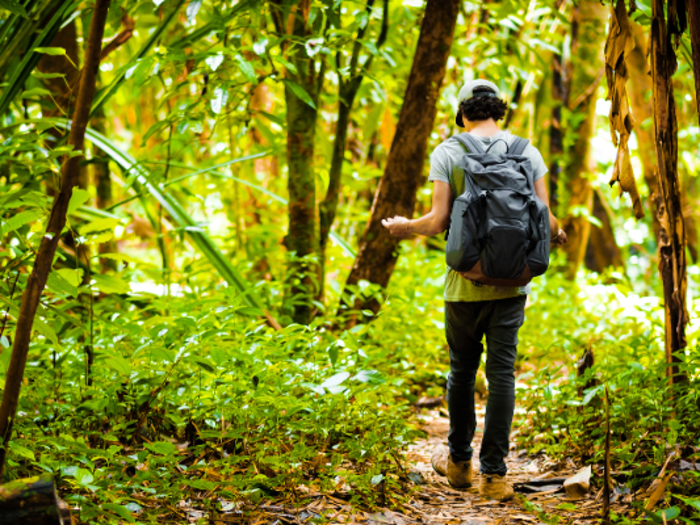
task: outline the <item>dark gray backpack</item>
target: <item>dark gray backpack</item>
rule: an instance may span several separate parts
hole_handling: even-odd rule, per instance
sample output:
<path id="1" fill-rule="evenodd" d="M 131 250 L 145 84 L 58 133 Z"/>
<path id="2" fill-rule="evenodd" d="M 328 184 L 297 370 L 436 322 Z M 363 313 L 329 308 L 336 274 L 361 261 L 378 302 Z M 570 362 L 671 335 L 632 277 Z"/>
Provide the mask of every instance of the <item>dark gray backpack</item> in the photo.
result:
<path id="1" fill-rule="evenodd" d="M 465 178 L 465 191 L 455 199 L 452 207 L 450 228 L 447 235 L 446 260 L 449 267 L 465 274 L 466 278 L 486 284 L 499 285 L 524 285 L 533 277 L 543 274 L 548 267 L 550 247 L 550 228 L 548 207 L 535 195 L 531 161 L 522 154 L 528 143 L 526 139 L 517 137 L 510 146 L 502 139 L 497 140 L 485 150 L 478 140 L 465 133 L 451 137 L 463 145 L 468 152 L 462 159 L 461 164 Z M 507 150 L 505 154 L 488 153 L 492 145 L 500 141 L 505 142 Z"/>

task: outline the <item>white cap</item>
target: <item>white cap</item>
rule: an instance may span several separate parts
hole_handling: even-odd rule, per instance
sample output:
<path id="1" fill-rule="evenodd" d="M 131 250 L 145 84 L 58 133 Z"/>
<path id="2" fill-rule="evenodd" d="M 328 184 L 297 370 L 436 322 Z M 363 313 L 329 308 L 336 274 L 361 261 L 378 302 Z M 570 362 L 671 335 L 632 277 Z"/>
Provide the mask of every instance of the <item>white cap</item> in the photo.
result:
<path id="1" fill-rule="evenodd" d="M 458 99 L 458 104 L 470 99 L 474 96 L 474 90 L 481 87 L 488 88 L 494 92 L 494 94 L 488 96 L 494 96 L 500 98 L 500 90 L 493 82 L 481 79 L 475 79 L 465 83 L 459 92 Z M 455 122 L 460 127 L 464 127 L 461 113 L 458 108 Z"/>

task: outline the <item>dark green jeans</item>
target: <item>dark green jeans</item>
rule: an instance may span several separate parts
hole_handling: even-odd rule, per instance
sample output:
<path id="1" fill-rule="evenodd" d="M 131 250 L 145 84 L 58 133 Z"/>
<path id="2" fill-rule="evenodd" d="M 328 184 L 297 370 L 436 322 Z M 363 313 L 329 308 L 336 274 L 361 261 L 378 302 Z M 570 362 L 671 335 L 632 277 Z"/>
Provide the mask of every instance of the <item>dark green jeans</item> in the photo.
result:
<path id="1" fill-rule="evenodd" d="M 487 347 L 486 372 L 489 393 L 486 410 L 484 434 L 479 458 L 482 473 L 504 475 L 507 470 L 504 460 L 509 450 L 509 437 L 514 409 L 515 395 L 514 365 L 517 351 L 517 333 L 524 321 L 524 309 L 527 296 L 523 295 L 514 298 L 476 302 L 445 302 L 446 335 L 450 354 L 451 370 L 447 385 L 447 399 L 450 418 L 449 445 L 451 455 L 454 462 L 471 460 L 473 453 L 471 444 L 476 428 L 476 418 L 474 406 L 474 385 L 483 350 L 482 339 L 485 334 Z"/>

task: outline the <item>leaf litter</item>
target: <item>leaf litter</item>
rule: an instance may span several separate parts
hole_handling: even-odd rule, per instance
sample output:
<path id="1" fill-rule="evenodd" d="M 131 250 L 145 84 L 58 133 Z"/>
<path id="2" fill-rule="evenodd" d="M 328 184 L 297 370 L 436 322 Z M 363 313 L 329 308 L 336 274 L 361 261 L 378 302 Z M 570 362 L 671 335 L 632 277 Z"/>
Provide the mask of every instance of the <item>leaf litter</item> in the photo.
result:
<path id="1" fill-rule="evenodd" d="M 221 511 L 216 513 L 200 510 L 198 502 L 216 498 L 215 490 L 193 493 L 192 498 L 181 501 L 179 507 L 170 509 L 182 522 L 221 525 L 231 523 L 251 525 L 276 524 L 333 523 L 370 525 L 490 525 L 559 523 L 564 524 L 599 523 L 603 503 L 600 492 L 593 489 L 571 498 L 564 489 L 564 483 L 596 477 L 596 468 L 574 464 L 571 459 L 555 462 L 542 453 L 530 457 L 526 451 L 513 448 L 507 458 L 509 480 L 516 487 L 516 497 L 508 503 L 482 499 L 478 493 L 478 459 L 485 407 L 481 404 L 477 406 L 478 427 L 474 442 L 475 485 L 468 489 L 455 489 L 448 484 L 446 479 L 433 471 L 430 460 L 434 446 L 447 441 L 449 422 L 444 409 L 420 410 L 417 417 L 426 436 L 410 445 L 404 466 L 410 485 L 407 502 L 371 509 L 353 505 L 351 492 L 342 487 L 332 493 L 317 491 L 304 485 L 257 505 L 217 498 Z M 611 509 L 619 515 L 626 515 L 631 509 L 632 495 L 628 489 L 615 487 Z M 638 495 L 643 499 L 647 493 Z"/>

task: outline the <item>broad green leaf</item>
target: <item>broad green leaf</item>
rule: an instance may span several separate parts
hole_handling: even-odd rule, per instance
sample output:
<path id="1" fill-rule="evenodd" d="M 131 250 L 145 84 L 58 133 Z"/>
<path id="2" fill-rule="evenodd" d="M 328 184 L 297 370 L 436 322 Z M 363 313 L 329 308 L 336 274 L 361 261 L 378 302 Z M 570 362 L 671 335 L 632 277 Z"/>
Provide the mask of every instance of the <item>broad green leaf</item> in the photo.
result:
<path id="1" fill-rule="evenodd" d="M 297 74 L 297 69 L 295 65 L 287 60 L 280 56 L 275 56 L 274 59 L 275 61 L 280 63 L 282 66 L 293 74 Z"/>
<path id="2" fill-rule="evenodd" d="M 239 54 L 235 54 L 235 59 L 237 62 L 241 71 L 250 83 L 257 84 L 257 77 L 255 71 L 253 67 L 244 57 Z"/>
<path id="3" fill-rule="evenodd" d="M 33 321 L 33 329 L 35 329 L 47 339 L 53 343 L 58 345 L 58 340 L 57 336 L 55 332 L 46 322 L 42 320 L 36 315 Z"/>
<path id="4" fill-rule="evenodd" d="M 73 285 L 56 272 L 51 272 L 48 277 L 47 281 L 47 285 L 52 291 L 71 296 L 77 298 L 78 294 L 78 290 L 76 286 Z"/>
<path id="5" fill-rule="evenodd" d="M 72 194 L 68 209 L 67 214 L 70 215 L 75 212 L 78 208 L 82 206 L 89 200 L 90 196 L 89 191 L 79 188 L 74 188 Z"/>
<path id="6" fill-rule="evenodd" d="M 78 232 L 82 235 L 85 235 L 90 233 L 107 231 L 113 231 L 120 222 L 120 219 L 110 218 L 101 218 L 91 222 L 87 224 L 82 225 L 78 228 Z"/>
<path id="7" fill-rule="evenodd" d="M 339 349 L 337 345 L 334 344 L 328 347 L 329 358 L 333 366 L 336 364 L 339 356 Z"/>
<path id="8" fill-rule="evenodd" d="M 160 442 L 155 442 L 145 445 L 145 448 L 156 454 L 168 456 L 168 455 L 172 455 L 175 451 L 175 447 L 173 443 L 168 442 L 164 441 L 158 441 Z"/>
<path id="9" fill-rule="evenodd" d="M 104 293 L 109 294 L 124 294 L 130 292 L 130 287 L 129 283 L 116 276 L 101 274 L 94 274 L 90 276 L 95 282 L 95 286 Z"/>
<path id="10" fill-rule="evenodd" d="M 206 371 L 210 373 L 216 372 L 216 368 L 212 364 L 208 362 L 204 359 L 199 357 L 193 356 L 191 359 L 199 366 Z"/>
<path id="11" fill-rule="evenodd" d="M 118 354 L 114 354 L 105 360 L 105 365 L 111 368 L 121 375 L 128 376 L 131 374 L 131 366 L 128 360 L 122 356 Z"/>
<path id="12" fill-rule="evenodd" d="M 36 96 L 40 97 L 43 96 L 51 96 L 51 92 L 45 88 L 41 88 L 37 87 L 32 89 L 27 90 L 22 93 L 22 98 L 28 98 Z"/>
<path id="13" fill-rule="evenodd" d="M 94 477 L 92 473 L 88 470 L 79 467 L 75 473 L 75 478 L 77 483 L 84 486 L 88 485 L 94 481 Z"/>
<path id="14" fill-rule="evenodd" d="M 264 315 L 264 313 L 261 309 L 254 307 L 244 307 L 246 306 L 239 308 L 235 312 L 242 315 L 255 316 L 260 316 Z"/>
<path id="15" fill-rule="evenodd" d="M 37 47 L 33 49 L 36 52 L 49 55 L 54 56 L 66 55 L 66 49 L 61 47 Z"/>
<path id="16" fill-rule="evenodd" d="M 29 460 L 34 461 L 36 460 L 34 453 L 30 450 L 13 442 L 11 442 L 10 448 L 12 453 Z"/>
<path id="17" fill-rule="evenodd" d="M 44 216 L 44 212 L 39 210 L 26 210 L 12 216 L 8 220 L 3 223 L 0 231 L 0 235 L 4 235 L 42 218 Z"/>
<path id="18" fill-rule="evenodd" d="M 313 108 L 317 110 L 316 106 L 308 93 L 304 89 L 303 87 L 292 81 L 287 79 L 282 79 L 283 83 L 301 100 Z"/>
<path id="19" fill-rule="evenodd" d="M 85 272 L 81 269 L 62 268 L 54 271 L 58 275 L 72 286 L 76 287 L 80 286 L 83 273 Z"/>
<path id="20" fill-rule="evenodd" d="M 198 490 L 207 491 L 215 490 L 218 485 L 214 482 L 206 480 L 200 479 L 192 479 L 194 480 L 189 480 L 187 484 L 191 487 Z"/>
<path id="21" fill-rule="evenodd" d="M 111 512 L 130 523 L 135 523 L 135 520 L 132 515 L 129 509 L 122 505 L 114 503 L 103 503 L 102 506 L 103 509 Z"/>
<path id="22" fill-rule="evenodd" d="M 43 73 L 36 71 L 32 72 L 32 77 L 39 79 L 48 79 L 61 78 L 65 78 L 65 74 L 59 73 Z"/>

